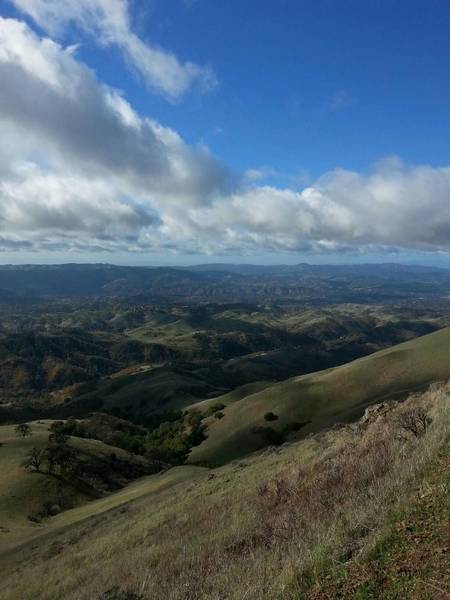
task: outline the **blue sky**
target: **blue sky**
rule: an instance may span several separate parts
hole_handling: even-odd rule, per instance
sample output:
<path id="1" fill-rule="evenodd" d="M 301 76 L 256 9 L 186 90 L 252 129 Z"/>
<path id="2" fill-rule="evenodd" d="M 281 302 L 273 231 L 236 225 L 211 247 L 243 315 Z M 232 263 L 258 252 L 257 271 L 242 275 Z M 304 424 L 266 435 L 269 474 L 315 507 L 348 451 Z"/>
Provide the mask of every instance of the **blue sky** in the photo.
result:
<path id="1" fill-rule="evenodd" d="M 33 227 L 17 217 L 17 206 L 5 216 L 3 262 L 49 262 L 70 259 L 147 263 L 180 263 L 230 259 L 260 262 L 398 260 L 446 263 L 450 241 L 450 184 L 450 82 L 450 4 L 445 0 L 316 1 L 274 0 L 154 0 L 150 1 L 94 0 L 83 10 L 84 0 L 0 0 L 0 15 L 8 19 L 3 44 L 22 44 L 25 58 L 46 51 L 43 40 L 48 37 L 58 45 L 60 55 L 44 58 L 60 65 L 67 77 L 76 77 L 78 66 L 96 75 L 97 86 L 117 90 L 142 122 L 148 119 L 177 133 L 184 145 L 176 150 L 191 175 L 172 190 L 168 183 L 178 175 L 168 171 L 165 181 L 129 181 L 130 166 L 124 165 L 113 210 L 118 209 L 117 221 L 95 231 L 101 216 L 73 212 L 73 228 L 61 219 L 62 200 L 56 196 L 43 207 L 38 198 L 21 196 L 19 209 L 31 205 L 38 221 Z M 23 165 L 33 160 L 41 181 L 56 195 L 69 179 L 79 181 L 87 196 L 109 181 L 103 158 L 96 174 L 84 166 L 91 149 L 85 139 L 86 160 L 70 146 L 66 132 L 43 128 L 43 116 L 37 111 L 26 122 L 48 141 L 48 148 L 22 144 L 9 174 L 3 175 L 10 205 L 27 191 Z M 15 145 L 20 136 L 20 108 L 12 116 L 9 98 L 2 116 Z M 160 59 L 146 52 L 157 48 L 177 62 L 176 83 L 167 78 L 165 63 L 154 66 Z M 34 64 L 13 96 L 17 107 L 36 73 Z M 6 52 L 7 76 L 24 67 L 24 59 Z M 441 212 L 442 223 L 434 218 L 422 232 L 427 203 Z M 161 161 L 174 156 L 175 148 L 164 140 Z M 77 118 L 89 118 L 89 105 L 77 107 Z M 89 204 L 88 198 L 72 196 L 69 206 Z M 63 55 L 68 46 L 76 45 L 69 65 Z M 119 226 L 125 210 L 130 221 L 123 232 Z M 136 143 L 126 137 L 123 153 Z M 304 195 L 305 187 L 313 190 L 314 199 Z M 46 90 L 31 88 L 47 99 Z M 105 16 L 119 15 L 105 25 Z"/>
<path id="2" fill-rule="evenodd" d="M 156 2 L 154 18 L 166 24 L 155 36 L 158 43 L 175 49 L 176 54 L 212 64 L 220 81 L 218 89 L 210 95 L 185 99 L 184 106 L 151 105 L 159 118 L 183 133 L 190 142 L 203 138 L 217 154 L 238 170 L 265 164 L 291 176 L 306 170 L 314 177 L 337 166 L 353 169 L 365 169 L 382 156 L 397 154 L 409 163 L 448 164 L 450 131 L 449 115 L 450 93 L 448 72 L 450 51 L 450 6 L 448 2 L 394 1 L 376 2 L 364 1 L 238 1 L 220 2 L 200 0 L 187 9 L 179 2 Z M 152 16 L 148 16 L 148 28 L 152 31 Z M 213 135 L 216 127 L 222 130 L 222 135 Z M 145 110 L 146 98 L 140 106 Z"/>

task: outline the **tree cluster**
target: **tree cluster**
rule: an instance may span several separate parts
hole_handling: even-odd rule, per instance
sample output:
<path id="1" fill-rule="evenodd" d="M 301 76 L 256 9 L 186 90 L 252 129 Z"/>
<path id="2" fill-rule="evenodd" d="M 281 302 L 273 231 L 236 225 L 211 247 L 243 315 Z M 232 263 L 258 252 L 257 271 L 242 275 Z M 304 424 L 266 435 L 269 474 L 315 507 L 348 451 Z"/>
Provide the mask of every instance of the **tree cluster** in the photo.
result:
<path id="1" fill-rule="evenodd" d="M 56 430 L 50 434 L 47 446 L 43 448 L 33 447 L 27 454 L 22 464 L 25 469 L 31 472 L 45 472 L 50 475 L 60 476 L 65 478 L 75 473 L 78 467 L 77 455 L 76 450 L 67 443 L 68 438 L 65 434 Z"/>
<path id="2" fill-rule="evenodd" d="M 145 443 L 145 456 L 151 460 L 159 460 L 166 463 L 173 464 L 179 464 L 183 463 L 189 452 L 192 447 L 200 444 L 206 437 L 204 432 L 205 428 L 202 422 L 204 415 L 198 411 L 193 410 L 184 415 L 184 417 L 176 421 L 160 423 L 159 427 L 149 433 L 146 438 Z"/>

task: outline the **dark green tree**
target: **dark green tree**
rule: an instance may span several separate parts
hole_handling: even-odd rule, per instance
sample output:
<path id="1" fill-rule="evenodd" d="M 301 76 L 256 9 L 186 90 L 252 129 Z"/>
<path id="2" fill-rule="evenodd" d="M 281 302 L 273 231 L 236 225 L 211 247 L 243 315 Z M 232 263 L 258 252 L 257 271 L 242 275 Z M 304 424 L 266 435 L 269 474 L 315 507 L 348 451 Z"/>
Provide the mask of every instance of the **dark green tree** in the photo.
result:
<path id="1" fill-rule="evenodd" d="M 18 437 L 24 437 L 31 436 L 32 434 L 31 428 L 29 424 L 25 423 L 20 423 L 22 424 L 18 424 L 15 428 L 15 432 Z"/>

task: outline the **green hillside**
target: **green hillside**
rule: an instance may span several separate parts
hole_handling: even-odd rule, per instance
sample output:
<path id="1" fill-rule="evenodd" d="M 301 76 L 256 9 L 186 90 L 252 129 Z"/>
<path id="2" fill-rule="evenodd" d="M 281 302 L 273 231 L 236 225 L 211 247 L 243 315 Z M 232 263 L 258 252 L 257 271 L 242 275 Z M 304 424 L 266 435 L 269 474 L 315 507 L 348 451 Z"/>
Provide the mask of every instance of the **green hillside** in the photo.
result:
<path id="1" fill-rule="evenodd" d="M 130 418 L 144 417 L 157 413 L 164 413 L 182 409 L 215 392 L 217 388 L 195 374 L 181 368 L 162 366 L 164 367 L 153 368 L 111 379 L 105 379 L 97 381 L 92 391 L 74 396 L 73 400 L 59 409 L 58 415 L 65 418 L 72 415 L 83 416 L 92 411 L 99 411 L 115 413 L 121 417 Z"/>
<path id="2" fill-rule="evenodd" d="M 69 443 L 83 463 L 90 467 L 89 484 L 79 485 L 79 481 L 75 482 L 59 476 L 48 475 L 44 468 L 39 472 L 28 472 L 21 466 L 27 454 L 34 447 L 40 449 L 44 448 L 48 442 L 50 421 L 30 423 L 31 435 L 27 437 L 17 437 L 14 426 L 0 426 L 0 550 L 35 536 L 47 529 L 48 518 L 38 517 L 46 506 L 57 507 L 58 521 L 64 520 L 63 516 L 72 509 L 92 503 L 93 498 L 98 498 L 129 483 L 131 480 L 151 472 L 151 466 L 142 457 L 130 454 L 119 448 L 113 447 L 94 439 L 69 438 Z M 93 477 L 94 467 L 97 472 L 97 477 Z"/>
<path id="3" fill-rule="evenodd" d="M 271 452 L 260 453 L 213 470 L 185 466 L 138 480 L 120 491 L 51 518 L 25 542 L 0 551 L 1 600 L 188 600 L 212 598 L 239 600 L 327 600 L 338 598 L 353 600 L 447 599 L 450 582 L 448 570 L 449 531 L 448 527 L 449 475 L 449 385 L 411 396 L 402 403 L 388 403 L 371 412 L 367 419 L 343 428 L 314 435 Z M 415 414 L 420 409 L 429 417 L 419 437 L 404 430 L 405 417 Z"/>
<path id="4" fill-rule="evenodd" d="M 267 435 L 267 427 L 286 434 L 286 428 L 297 429 L 296 436 L 304 436 L 340 422 L 347 422 L 361 415 L 366 406 L 385 398 L 394 398 L 411 391 L 419 389 L 433 381 L 446 379 L 450 374 L 450 327 L 373 354 L 336 368 L 289 379 L 262 390 L 226 407 L 222 419 L 208 418 L 207 440 L 192 450 L 188 461 L 192 463 L 222 464 L 268 445 L 274 438 Z M 264 418 L 264 414 L 272 411 L 278 418 L 268 423 Z M 255 432 L 255 428 L 266 430 Z"/>
<path id="5" fill-rule="evenodd" d="M 230 404 L 240 401 L 248 396 L 252 395 L 273 384 L 273 381 L 257 381 L 242 385 L 225 394 L 204 400 L 191 405 L 186 410 L 192 410 L 194 409 L 203 412 L 216 406 L 221 405 L 227 406 Z"/>

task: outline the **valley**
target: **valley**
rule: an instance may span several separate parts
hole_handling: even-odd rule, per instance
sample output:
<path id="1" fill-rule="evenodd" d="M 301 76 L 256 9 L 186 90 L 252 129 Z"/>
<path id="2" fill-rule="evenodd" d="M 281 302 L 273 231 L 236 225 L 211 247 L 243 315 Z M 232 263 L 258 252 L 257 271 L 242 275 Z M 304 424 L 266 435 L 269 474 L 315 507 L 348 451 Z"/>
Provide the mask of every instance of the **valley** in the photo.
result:
<path id="1" fill-rule="evenodd" d="M 164 270 L 86 266 L 80 294 L 72 288 L 72 274 L 83 266 L 0 269 L 4 294 L 0 332 L 0 569 L 7 581 L 6 599 L 79 598 L 118 599 L 236 597 L 226 583 L 237 577 L 247 581 L 247 598 L 275 598 L 282 588 L 284 598 L 321 598 L 332 564 L 318 558 L 323 551 L 333 557 L 338 544 L 359 546 L 353 560 L 359 561 L 378 544 L 393 511 L 404 510 L 410 490 L 436 474 L 425 466 L 448 447 L 448 382 L 450 374 L 450 276 L 443 270 L 382 265 L 369 268 L 345 267 L 271 269 L 229 265 Z M 319 542 L 326 494 L 336 494 L 336 507 L 347 501 L 336 482 L 328 489 L 330 459 L 353 491 L 348 509 L 356 514 L 368 503 L 363 526 L 343 522 L 341 513 L 329 513 L 336 538 Z M 81 592 L 73 565 L 81 563 L 91 582 Z M 11 301 L 5 299 L 27 283 L 31 294 Z M 45 571 L 46 593 L 34 579 L 36 569 Z M 309 514 L 309 526 L 302 520 L 292 494 Z M 346 473 L 341 454 L 360 471 Z M 418 435 L 401 425 L 411 418 Z M 299 551 L 297 534 L 308 540 Z M 370 463 L 380 470 L 365 476 Z M 380 494 L 375 507 L 371 499 L 377 488 Z M 380 447 L 387 453 L 378 465 Z M 297 517 L 287 518 L 288 506 Z M 280 567 L 281 555 L 290 557 Z"/>

